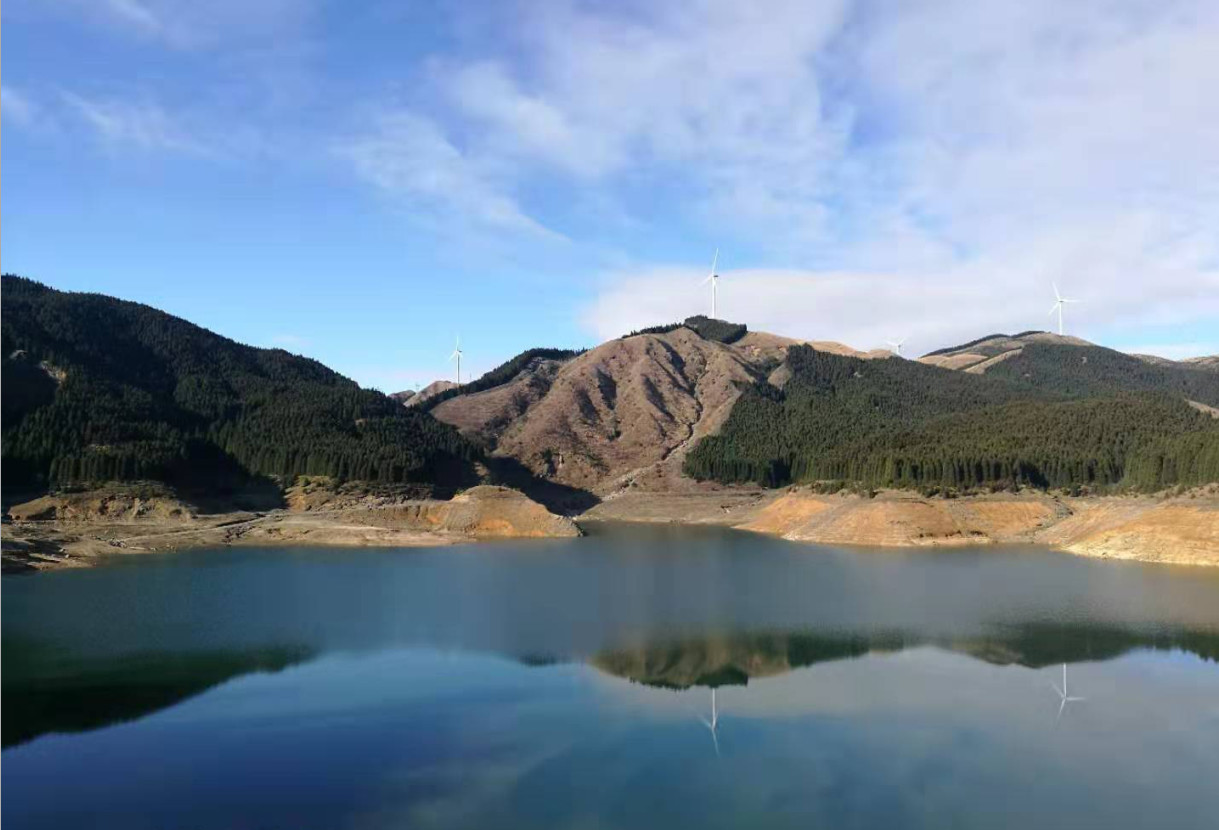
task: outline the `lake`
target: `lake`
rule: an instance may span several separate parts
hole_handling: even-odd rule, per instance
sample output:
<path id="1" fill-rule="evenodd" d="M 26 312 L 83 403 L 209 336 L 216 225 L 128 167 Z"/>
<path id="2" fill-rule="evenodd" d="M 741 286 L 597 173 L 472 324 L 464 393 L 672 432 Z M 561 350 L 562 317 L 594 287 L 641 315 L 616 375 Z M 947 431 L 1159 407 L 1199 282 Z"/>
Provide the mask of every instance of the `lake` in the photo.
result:
<path id="1" fill-rule="evenodd" d="M 3 578 L 2 775 L 4 828 L 750 827 L 1098 827 L 1212 828 L 1219 818 L 1219 570 L 1096 561 L 1035 548 L 893 551 L 816 547 L 712 527 L 594 525 L 587 538 L 420 549 L 228 549 L 120 557 L 98 568 Z"/>

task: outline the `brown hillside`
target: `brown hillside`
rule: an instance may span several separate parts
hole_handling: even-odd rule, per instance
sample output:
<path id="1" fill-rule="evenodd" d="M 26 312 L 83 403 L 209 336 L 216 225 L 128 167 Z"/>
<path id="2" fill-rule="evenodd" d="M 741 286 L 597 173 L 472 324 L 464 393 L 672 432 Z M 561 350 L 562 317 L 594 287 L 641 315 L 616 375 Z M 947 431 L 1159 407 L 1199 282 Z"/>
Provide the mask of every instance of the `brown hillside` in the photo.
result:
<path id="1" fill-rule="evenodd" d="M 389 397 L 399 401 L 406 406 L 416 406 L 436 395 L 458 386 L 456 382 L 444 380 L 437 380 L 417 392 L 409 390 L 393 393 Z"/>
<path id="2" fill-rule="evenodd" d="M 1185 359 L 1180 362 L 1199 368 L 1205 368 L 1219 371 L 1219 355 L 1210 355 Z"/>
<path id="3" fill-rule="evenodd" d="M 515 377 L 507 383 L 481 392 L 463 395 L 444 401 L 435 407 L 432 415 L 455 426 L 469 437 L 481 438 L 493 446 L 507 427 L 541 399 L 550 389 L 563 363 L 559 361 L 536 357 Z"/>
<path id="4" fill-rule="evenodd" d="M 701 438 L 719 429 L 740 393 L 738 386 L 761 380 L 774 371 L 790 346 L 802 341 L 752 331 L 730 345 L 711 341 L 684 327 L 662 334 L 647 334 L 611 341 L 564 363 L 537 359 L 510 382 L 490 390 L 449 399 L 432 410 L 436 417 L 487 443 L 497 455 L 515 458 L 536 475 L 607 496 L 632 487 L 650 490 L 698 487 L 680 475 L 685 452 Z M 813 347 L 842 354 L 865 355 L 838 343 L 812 342 Z"/>
<path id="5" fill-rule="evenodd" d="M 1030 343 L 1049 343 L 1082 346 L 1091 346 L 1089 342 L 1075 337 L 1058 335 L 1048 332 L 1034 332 L 1018 336 L 997 335 L 967 346 L 921 357 L 919 362 L 943 368 L 966 371 L 977 374 L 983 373 L 992 366 L 1020 353 L 1023 347 Z"/>

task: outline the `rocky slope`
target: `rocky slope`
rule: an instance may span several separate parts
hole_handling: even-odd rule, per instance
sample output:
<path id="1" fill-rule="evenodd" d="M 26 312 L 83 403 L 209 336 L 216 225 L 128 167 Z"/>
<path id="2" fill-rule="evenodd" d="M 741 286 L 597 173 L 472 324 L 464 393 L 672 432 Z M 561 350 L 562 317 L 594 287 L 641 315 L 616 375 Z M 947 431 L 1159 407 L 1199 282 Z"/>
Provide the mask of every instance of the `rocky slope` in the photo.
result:
<path id="1" fill-rule="evenodd" d="M 953 499 L 925 498 L 907 491 L 883 491 L 873 498 L 844 494 L 824 495 L 800 487 L 777 491 L 752 488 L 734 488 L 712 493 L 625 493 L 621 498 L 600 504 L 581 517 L 581 521 L 630 521 L 721 525 L 807 543 L 875 548 L 983 546 L 993 544 L 1038 544 L 1093 557 L 1219 567 L 1219 484 L 1172 496 L 1058 497 L 1036 492 L 1016 494 L 1002 493 Z"/>
<path id="2" fill-rule="evenodd" d="M 608 497 L 631 487 L 654 491 L 696 488 L 695 483 L 680 476 L 685 452 L 704 436 L 716 432 L 740 394 L 739 386 L 768 378 L 778 386 L 785 381 L 779 366 L 788 347 L 800 341 L 752 331 L 730 345 L 705 338 L 685 327 L 663 333 L 637 335 L 611 341 L 565 362 L 538 360 L 506 384 L 484 391 L 448 399 L 432 410 L 435 417 L 494 448 L 494 454 L 515 459 L 536 475 Z M 817 343 L 824 350 L 865 356 L 838 343 Z M 887 351 L 865 355 L 888 357 Z"/>
<path id="3" fill-rule="evenodd" d="M 929 499 L 895 491 L 870 499 L 857 496 L 826 496 L 795 490 L 774 499 L 735 526 L 796 541 L 874 546 L 946 546 L 1031 543 L 1048 545 L 1087 556 L 1181 564 L 1219 566 L 1219 488 L 1211 487 L 1179 497 L 1056 498 L 1041 494 L 985 496 L 959 499 Z"/>
<path id="4" fill-rule="evenodd" d="M 389 397 L 409 407 L 420 405 L 435 396 L 458 386 L 456 382 L 445 380 L 436 380 L 420 390 L 406 390 L 390 394 Z"/>
<path id="5" fill-rule="evenodd" d="M 547 394 L 564 362 L 539 357 L 532 360 L 514 377 L 508 382 L 484 391 L 462 395 L 442 402 L 433 409 L 434 416 L 455 426 L 464 434 L 494 446 L 505 429 Z"/>
<path id="6" fill-rule="evenodd" d="M 581 535 L 572 519 L 554 514 L 521 493 L 505 487 L 476 486 L 448 500 L 398 498 L 376 495 L 357 497 L 344 493 L 326 493 L 320 488 L 293 488 L 287 495 L 288 508 L 259 512 L 205 513 L 167 493 L 151 494 L 129 488 L 46 496 L 9 508 L 3 537 L 3 564 L 5 572 L 94 565 L 99 555 L 173 550 L 197 546 L 303 544 L 342 546 L 434 546 L 473 540 L 513 538 L 569 538 Z"/>

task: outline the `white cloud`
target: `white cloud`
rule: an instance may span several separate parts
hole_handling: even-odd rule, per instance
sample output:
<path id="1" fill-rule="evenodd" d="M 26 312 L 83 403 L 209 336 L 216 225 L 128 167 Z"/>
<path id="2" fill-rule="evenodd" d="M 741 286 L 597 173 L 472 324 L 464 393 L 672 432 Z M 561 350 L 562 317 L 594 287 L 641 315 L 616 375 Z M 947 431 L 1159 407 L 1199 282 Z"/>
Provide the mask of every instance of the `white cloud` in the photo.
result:
<path id="1" fill-rule="evenodd" d="M 333 149 L 354 174 L 463 247 L 487 232 L 528 241 L 559 238 L 553 227 L 582 228 L 562 213 L 611 217 L 579 239 L 581 257 L 615 266 L 600 278 L 583 316 L 589 328 L 604 336 L 706 310 L 696 284 L 703 265 L 675 270 L 656 260 L 621 268 L 621 239 L 637 232 L 654 249 L 661 229 L 636 225 L 667 221 L 678 246 L 691 223 L 722 243 L 728 268 L 722 313 L 758 328 L 867 346 L 906 332 L 931 347 L 992 330 L 1048 327 L 1049 281 L 1087 302 L 1071 309 L 1070 328 L 1081 334 L 1219 318 L 1219 60 L 1219 5 L 1209 0 L 1024 0 L 934 0 L 918 3 L 697 0 L 682 3 L 580 4 L 557 0 L 474 12 L 458 5 L 457 16 L 491 15 L 497 24 L 444 39 L 423 66 L 394 67 L 409 77 L 360 129 L 339 140 L 292 125 L 277 131 L 276 157 L 307 156 L 283 149 L 290 141 Z M 313 0 L 196 3 L 185 0 L 56 0 L 56 4 L 172 45 L 226 48 L 255 39 L 274 40 L 313 18 Z M 71 95 L 39 102 L 42 117 L 67 125 L 62 106 L 110 143 L 197 155 L 232 155 L 230 132 L 259 113 L 217 111 L 228 89 L 169 109 L 142 99 Z M 381 81 L 387 68 L 372 54 L 352 77 L 319 86 L 315 98 Z M 28 98 L 4 88 L 4 115 L 17 123 L 31 112 Z M 367 102 L 310 109 L 343 124 Z"/>
<path id="2" fill-rule="evenodd" d="M 87 95 L 61 89 L 57 97 L 48 100 L 48 106 L 42 108 L 41 121 L 54 126 L 62 132 L 74 132 L 83 127 L 108 148 L 127 152 L 172 154 L 211 161 L 264 157 L 273 152 L 284 153 L 293 143 L 283 137 L 273 144 L 263 129 L 251 120 L 244 120 L 227 110 L 189 105 L 167 107 L 145 96 L 107 95 Z"/>
<path id="3" fill-rule="evenodd" d="M 22 126 L 29 126 L 35 123 L 38 114 L 36 105 L 23 94 L 10 86 L 0 86 L 0 114 L 7 123 Z"/>
<path id="4" fill-rule="evenodd" d="M 841 25 L 845 3 L 780 2 L 761 6 L 733 3 L 690 3 L 678 8 L 658 4 L 640 19 L 550 5 L 526 16 L 517 35 L 530 57 L 521 65 L 481 60 L 464 65 L 441 64 L 440 85 L 446 96 L 447 115 L 471 126 L 479 146 L 537 170 L 567 174 L 584 183 L 642 171 L 657 179 L 674 178 L 707 192 L 709 206 L 733 217 L 805 231 L 817 228 L 823 220 L 827 165 L 840 155 L 849 125 L 849 112 L 833 112 L 824 102 L 812 61 Z"/>
<path id="5" fill-rule="evenodd" d="M 469 220 L 477 228 L 527 232 L 545 237 L 559 236 L 527 215 L 513 198 L 505 192 L 508 184 L 500 180 L 492 167 L 454 145 L 434 121 L 407 110 L 398 110 L 380 114 L 371 129 L 338 145 L 335 152 L 351 164 L 358 175 L 383 191 L 401 200 L 424 221 L 438 211 L 458 220 Z"/>
<path id="6" fill-rule="evenodd" d="M 1160 356 L 1171 360 L 1182 360 L 1188 358 L 1215 355 L 1219 355 L 1219 341 L 1203 342 L 1163 343 L 1146 344 L 1124 347 L 1122 351 L 1132 354 Z"/>
<path id="7" fill-rule="evenodd" d="M 125 22 L 151 32 L 159 32 L 163 30 L 164 24 L 150 8 L 139 0 L 106 0 L 104 6 L 111 14 Z"/>
<path id="8" fill-rule="evenodd" d="M 878 348 L 891 338 L 906 338 L 907 354 L 922 353 L 987 334 L 1053 328 L 1054 322 L 1045 314 L 1054 300 L 1050 280 L 1029 280 L 1032 267 L 1027 260 L 1008 263 L 992 262 L 965 265 L 951 271 L 932 273 L 748 269 L 721 270 L 717 311 L 722 318 L 745 323 L 751 328 L 803 339 L 837 340 L 860 349 Z M 696 268 L 658 268 L 629 270 L 605 276 L 596 297 L 583 311 L 582 323 L 600 339 L 608 339 L 640 327 L 676 321 L 692 315 L 710 313 L 709 289 L 700 283 L 706 274 Z M 1114 320 L 1181 319 L 1181 307 L 1196 318 L 1219 314 L 1219 272 L 1165 282 L 1156 290 L 1154 275 L 1150 285 L 1095 294 L 1068 292 L 1084 301 L 1067 309 L 1067 332 L 1085 337 Z"/>
<path id="9" fill-rule="evenodd" d="M 951 0 L 874 9 L 856 5 L 833 36 L 794 38 L 781 7 L 768 24 L 750 28 L 745 68 L 756 68 L 766 112 L 754 120 L 744 78 L 714 87 L 724 116 L 710 121 L 688 155 L 720 209 L 707 223 L 802 263 L 795 271 L 744 271 L 723 281 L 723 315 L 759 328 L 868 346 L 896 333 L 927 337 L 929 347 L 991 331 L 1048 327 L 1049 281 L 1088 302 L 1072 308 L 1071 330 L 1082 334 L 1119 325 L 1159 324 L 1219 318 L 1219 88 L 1213 44 L 1219 40 L 1219 7 L 1212 3 L 1020 3 Z M 705 310 L 693 285 L 699 275 L 646 265 L 609 276 L 584 316 L 590 328 L 604 336 Z M 682 114 L 697 111 L 667 85 L 690 82 L 696 99 L 705 82 L 669 61 L 665 80 L 632 88 L 647 101 L 655 93 Z M 600 50 L 574 37 L 559 76 L 577 78 L 598 64 Z M 683 147 L 682 132 L 671 126 L 662 132 Z M 690 29 L 707 34 L 716 27 L 691 22 Z M 608 106 L 599 123 L 614 130 Z M 704 23 L 718 20 L 714 8 L 701 15 Z M 721 49 L 725 64 L 737 63 L 733 52 Z M 769 56 L 759 64 L 748 61 L 755 51 Z"/>
<path id="10" fill-rule="evenodd" d="M 198 138 L 194 132 L 181 123 L 179 119 L 162 107 L 146 101 L 133 101 L 116 98 L 90 98 L 70 92 L 62 92 L 62 99 L 81 119 L 107 143 L 144 150 L 175 152 L 201 156 L 212 155 L 214 151 Z"/>
<path id="11" fill-rule="evenodd" d="M 156 41 L 175 49 L 230 48 L 238 44 L 279 39 L 289 32 L 301 32 L 319 4 L 314 0 L 209 0 L 202 2 L 195 0 L 14 0 L 18 15 L 58 16 Z"/>

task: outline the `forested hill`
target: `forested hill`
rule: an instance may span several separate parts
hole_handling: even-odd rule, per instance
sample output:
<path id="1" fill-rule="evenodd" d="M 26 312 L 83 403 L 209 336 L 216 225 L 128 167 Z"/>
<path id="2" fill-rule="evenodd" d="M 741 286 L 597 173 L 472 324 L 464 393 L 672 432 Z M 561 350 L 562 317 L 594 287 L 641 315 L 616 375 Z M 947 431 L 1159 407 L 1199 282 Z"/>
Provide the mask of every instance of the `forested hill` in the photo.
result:
<path id="1" fill-rule="evenodd" d="M 1213 406 L 1219 406 L 1219 374 L 1212 369 L 1213 357 L 1178 362 L 1159 358 L 1142 357 L 1111 350 L 1082 340 L 1037 331 L 1010 336 L 998 334 L 955 347 L 933 352 L 919 359 L 923 363 L 973 373 L 1024 381 L 1040 390 L 1076 397 L 1093 396 L 1139 391 L 1173 394 Z"/>
<path id="2" fill-rule="evenodd" d="M 248 347 L 150 307 L 97 294 L 61 292 L 27 279 L 5 274 L 2 285 L 3 411 L 3 481 L 5 489 L 111 480 L 156 479 L 183 486 L 236 487 L 253 477 L 313 474 L 380 482 L 434 482 L 463 476 L 477 451 L 452 428 L 419 411 L 405 408 L 377 391 L 366 390 L 317 362 L 279 350 Z"/>
<path id="3" fill-rule="evenodd" d="M 1219 421 L 1187 405 L 1186 399 L 1213 405 L 1219 403 L 1219 374 L 1202 369 L 1168 370 L 1096 346 L 1049 342 L 1029 344 L 982 372 L 956 371 L 899 359 L 867 361 L 796 346 L 787 351 L 786 364 L 791 375 L 782 389 L 760 382 L 744 392 L 719 434 L 703 439 L 687 457 L 685 471 L 698 479 L 756 482 L 771 486 L 810 481 L 932 489 L 1025 486 L 1064 488 L 1122 486 L 1145 489 L 1219 481 Z"/>
<path id="4" fill-rule="evenodd" d="M 1159 392 L 1219 407 L 1219 373 L 1186 363 L 1152 363 L 1137 357 L 1094 345 L 1080 346 L 1046 343 L 1030 343 L 1017 353 L 985 370 L 987 375 L 1028 383 L 1039 389 L 1074 397 L 1094 397 L 1129 392 Z"/>

